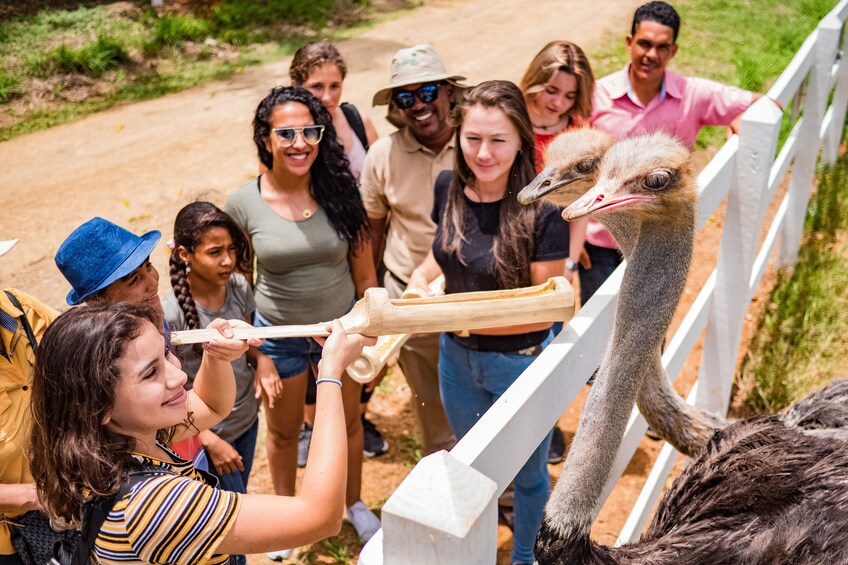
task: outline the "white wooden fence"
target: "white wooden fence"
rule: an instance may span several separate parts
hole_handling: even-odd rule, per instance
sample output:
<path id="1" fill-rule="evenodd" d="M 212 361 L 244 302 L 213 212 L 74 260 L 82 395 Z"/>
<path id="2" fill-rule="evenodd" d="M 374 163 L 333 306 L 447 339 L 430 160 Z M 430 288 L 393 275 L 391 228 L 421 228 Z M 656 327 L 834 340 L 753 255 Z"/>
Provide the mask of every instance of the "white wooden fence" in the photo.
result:
<path id="1" fill-rule="evenodd" d="M 699 199 L 698 226 L 702 226 L 726 195 L 728 200 L 717 265 L 665 350 L 662 360 L 672 381 L 702 333 L 706 330 L 698 379 L 687 400 L 707 410 L 726 413 L 747 306 L 779 240 L 778 265 L 791 266 L 796 261 L 811 186 L 820 148 L 825 162 L 834 162 L 840 143 L 848 99 L 848 68 L 843 57 L 843 29 L 848 13 L 848 0 L 842 0 L 809 36 L 767 95 L 801 115 L 776 156 L 782 113 L 767 97 L 760 100 L 744 114 L 740 134 L 728 141 L 698 176 Z M 359 562 L 364 565 L 391 564 L 491 564 L 496 562 L 497 497 L 503 492 L 531 452 L 578 393 L 601 359 L 612 326 L 617 295 L 625 266 L 618 269 L 551 344 L 450 452 L 438 452 L 421 460 L 381 509 L 383 530 L 364 547 Z M 670 474 L 678 453 L 665 444 L 620 535 L 618 544 L 637 540 Z M 648 425 L 634 407 L 604 497 L 605 501 L 633 454 Z M 791 164 L 791 182 L 761 246 L 759 242 L 764 213 Z"/>

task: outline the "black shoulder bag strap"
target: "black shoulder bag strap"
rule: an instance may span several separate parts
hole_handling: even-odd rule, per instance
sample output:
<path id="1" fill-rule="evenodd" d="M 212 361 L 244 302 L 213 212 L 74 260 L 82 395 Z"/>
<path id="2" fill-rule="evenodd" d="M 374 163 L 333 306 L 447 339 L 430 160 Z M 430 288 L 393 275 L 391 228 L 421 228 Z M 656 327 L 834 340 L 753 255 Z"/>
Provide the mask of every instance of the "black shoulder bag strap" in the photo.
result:
<path id="1" fill-rule="evenodd" d="M 37 349 L 38 344 L 32 328 L 27 318 L 25 309 L 14 295 L 10 291 L 6 290 L 5 293 L 14 306 L 20 310 L 22 314 L 19 318 L 29 341 L 34 351 Z"/>
<path id="2" fill-rule="evenodd" d="M 345 102 L 340 105 L 345 117 L 353 130 L 355 134 L 362 144 L 366 151 L 369 149 L 369 146 L 363 120 L 358 110 L 354 105 Z"/>
<path id="3" fill-rule="evenodd" d="M 97 498 L 87 503 L 83 507 L 82 525 L 78 542 L 75 548 L 70 548 L 63 544 L 54 548 L 54 562 L 50 565 L 84 565 L 89 562 L 91 552 L 102 527 L 115 504 L 129 493 L 134 486 L 151 475 L 176 474 L 160 466 L 143 465 L 140 470 L 130 471 L 122 482 L 117 492 L 110 496 Z"/>

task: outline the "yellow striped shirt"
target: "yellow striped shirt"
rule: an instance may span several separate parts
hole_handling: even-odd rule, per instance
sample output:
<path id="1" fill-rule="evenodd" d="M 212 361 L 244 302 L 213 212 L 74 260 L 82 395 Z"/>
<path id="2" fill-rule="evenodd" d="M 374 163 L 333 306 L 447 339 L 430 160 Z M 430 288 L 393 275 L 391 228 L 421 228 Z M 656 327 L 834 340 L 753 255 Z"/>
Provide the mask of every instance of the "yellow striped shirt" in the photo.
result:
<path id="1" fill-rule="evenodd" d="M 134 485 L 129 494 L 116 503 L 96 539 L 93 556 L 95 562 L 102 565 L 147 563 L 166 564 L 202 564 L 217 565 L 226 563 L 230 557 L 226 554 L 215 554 L 215 550 L 226 535 L 234 522 L 240 505 L 240 494 L 220 490 L 206 484 L 190 462 L 183 460 L 168 450 L 177 463 L 167 462 L 147 456 L 134 455 L 142 464 L 164 466 L 175 474 L 154 475 Z"/>

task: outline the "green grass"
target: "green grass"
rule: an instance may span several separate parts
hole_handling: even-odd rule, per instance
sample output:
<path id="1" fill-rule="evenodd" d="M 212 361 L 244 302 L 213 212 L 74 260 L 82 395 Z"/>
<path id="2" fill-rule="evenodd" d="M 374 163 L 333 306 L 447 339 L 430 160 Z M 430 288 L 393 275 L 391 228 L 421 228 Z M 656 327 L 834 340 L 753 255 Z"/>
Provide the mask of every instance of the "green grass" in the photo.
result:
<path id="1" fill-rule="evenodd" d="M 214 7 L 192 13 L 157 13 L 147 6 L 118 16 L 104 6 L 71 10 L 43 10 L 35 15 L 16 17 L 0 22 L 0 112 L 7 113 L 6 128 L 0 128 L 0 141 L 63 123 L 118 104 L 152 98 L 214 80 L 227 78 L 242 68 L 275 60 L 292 53 L 306 41 L 344 37 L 363 27 L 385 18 L 365 0 L 267 0 L 261 3 L 250 0 L 221 0 Z M 32 109 L 14 101 L 32 88 L 60 94 L 68 74 L 84 75 L 97 82 L 99 95 L 84 102 L 63 103 L 60 98 Z M 419 0 L 409 0 L 408 6 L 415 6 Z"/>
<path id="2" fill-rule="evenodd" d="M 746 404 L 756 412 L 773 412 L 781 409 L 810 391 L 823 386 L 834 376 L 844 376 L 848 351 L 848 315 L 848 230 L 848 156 L 842 156 L 835 164 L 820 171 L 818 189 L 811 199 L 805 226 L 806 234 L 795 270 L 781 271 L 737 376 L 740 388 L 747 393 Z"/>
<path id="3" fill-rule="evenodd" d="M 0 103 L 4 103 L 9 101 L 18 96 L 20 93 L 18 89 L 19 85 L 19 81 L 15 78 L 9 75 L 2 69 L 0 69 Z"/>
<path id="4" fill-rule="evenodd" d="M 180 47 L 185 41 L 192 41 L 203 40 L 210 32 L 211 27 L 207 21 L 203 19 L 189 16 L 172 16 L 166 14 L 156 19 L 155 32 L 154 38 L 150 43 L 154 46 L 160 48 L 164 46 Z"/>
<path id="5" fill-rule="evenodd" d="M 87 75 L 91 77 L 100 77 L 107 71 L 114 69 L 130 61 L 127 49 L 119 42 L 108 36 L 98 36 L 96 40 L 77 49 L 62 45 L 47 52 L 43 57 L 39 57 L 37 64 L 38 70 L 42 75 L 59 74 L 70 74 L 75 73 Z"/>
<path id="6" fill-rule="evenodd" d="M 337 542 L 332 538 L 321 540 L 320 546 L 332 560 L 333 563 L 347 565 L 353 562 L 354 557 L 354 553 L 351 549 L 340 543 Z"/>

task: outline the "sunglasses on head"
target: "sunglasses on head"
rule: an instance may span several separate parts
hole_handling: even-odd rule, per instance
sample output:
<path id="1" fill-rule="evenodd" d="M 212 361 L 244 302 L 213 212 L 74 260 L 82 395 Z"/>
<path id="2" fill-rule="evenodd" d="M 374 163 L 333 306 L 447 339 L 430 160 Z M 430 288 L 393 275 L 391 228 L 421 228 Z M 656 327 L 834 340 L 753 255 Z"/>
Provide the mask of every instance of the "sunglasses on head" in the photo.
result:
<path id="1" fill-rule="evenodd" d="M 310 125 L 302 127 L 286 127 L 274 128 L 271 130 L 275 133 L 277 140 L 277 144 L 282 147 L 291 147 L 295 142 L 298 134 L 300 134 L 306 143 L 313 146 L 319 144 L 322 138 L 325 127 L 324 125 Z"/>
<path id="2" fill-rule="evenodd" d="M 430 83 L 422 86 L 415 90 L 398 90 L 392 94 L 392 98 L 399 109 L 404 110 L 410 108 L 414 105 L 414 98 L 416 97 L 423 103 L 430 103 L 437 100 L 439 91 L 439 83 Z"/>

